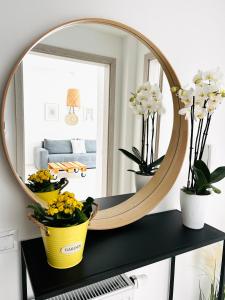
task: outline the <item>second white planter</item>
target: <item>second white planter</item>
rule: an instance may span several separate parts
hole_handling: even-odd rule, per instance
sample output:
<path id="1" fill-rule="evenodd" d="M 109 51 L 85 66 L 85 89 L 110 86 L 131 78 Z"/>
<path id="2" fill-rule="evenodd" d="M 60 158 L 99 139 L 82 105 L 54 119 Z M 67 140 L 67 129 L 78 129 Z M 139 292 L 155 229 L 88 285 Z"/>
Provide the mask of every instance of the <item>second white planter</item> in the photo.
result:
<path id="1" fill-rule="evenodd" d="M 182 220 L 184 225 L 189 228 L 194 229 L 200 229 L 204 227 L 205 222 L 205 218 L 207 214 L 210 195 L 195 195 L 184 193 L 181 189 L 180 194 L 180 201 L 182 216 Z"/>
<path id="2" fill-rule="evenodd" d="M 135 177 L 136 191 L 138 191 L 142 188 L 151 180 L 152 176 L 144 175 L 139 174 L 135 173 Z"/>

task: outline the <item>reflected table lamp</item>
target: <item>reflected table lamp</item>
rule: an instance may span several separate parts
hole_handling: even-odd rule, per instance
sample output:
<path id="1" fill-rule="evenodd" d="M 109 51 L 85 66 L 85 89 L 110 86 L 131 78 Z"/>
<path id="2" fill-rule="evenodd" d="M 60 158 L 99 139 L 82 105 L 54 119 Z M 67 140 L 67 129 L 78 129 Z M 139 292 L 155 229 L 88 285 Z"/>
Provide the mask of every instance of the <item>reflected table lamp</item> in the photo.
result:
<path id="1" fill-rule="evenodd" d="M 80 107 L 80 93 L 78 89 L 72 88 L 67 90 L 67 107 L 69 107 L 69 111 L 65 118 L 65 120 L 66 124 L 71 125 L 75 125 L 78 123 L 79 119 L 75 112 L 76 107 L 77 108 L 79 109 Z"/>

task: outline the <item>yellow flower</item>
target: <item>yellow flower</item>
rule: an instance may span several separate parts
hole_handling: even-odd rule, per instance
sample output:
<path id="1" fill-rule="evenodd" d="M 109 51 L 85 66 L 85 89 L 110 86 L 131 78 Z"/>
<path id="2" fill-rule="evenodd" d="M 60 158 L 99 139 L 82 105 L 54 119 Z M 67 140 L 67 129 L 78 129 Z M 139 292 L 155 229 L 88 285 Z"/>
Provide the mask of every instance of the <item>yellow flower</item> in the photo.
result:
<path id="1" fill-rule="evenodd" d="M 62 212 L 64 210 L 64 206 L 62 205 L 58 207 L 59 212 Z"/>
<path id="2" fill-rule="evenodd" d="M 63 195 L 73 198 L 75 197 L 74 193 L 72 193 L 67 191 L 63 193 Z"/>
<path id="3" fill-rule="evenodd" d="M 74 199 L 70 198 L 66 201 L 66 204 L 71 205 L 73 204 L 73 200 Z"/>
<path id="4" fill-rule="evenodd" d="M 70 210 L 71 211 L 69 208 L 65 208 L 64 213 L 66 214 L 70 214 Z"/>
<path id="5" fill-rule="evenodd" d="M 49 214 L 47 215 L 52 215 L 52 217 L 55 213 L 55 209 L 51 207 L 50 207 L 47 212 Z"/>
<path id="6" fill-rule="evenodd" d="M 57 200 L 55 199 L 51 199 L 53 198 L 47 200 L 47 201 L 50 206 L 54 204 L 54 202 L 55 204 Z"/>
<path id="7" fill-rule="evenodd" d="M 83 203 L 79 202 L 78 201 L 76 206 L 80 211 L 83 207 Z"/>
<path id="8" fill-rule="evenodd" d="M 54 178 L 51 174 L 49 170 L 43 170 L 45 169 L 41 170 L 40 170 L 36 172 L 36 173 L 29 176 L 28 180 L 39 182 L 43 183 L 41 181 L 41 180 L 45 180 L 48 181 L 52 179 L 54 179 Z"/>
<path id="9" fill-rule="evenodd" d="M 54 214 L 57 214 L 59 212 L 57 208 L 54 208 Z"/>
<path id="10" fill-rule="evenodd" d="M 75 207 L 76 207 L 78 202 L 76 201 L 78 200 L 74 200 L 72 204 L 74 208 Z"/>
<path id="11" fill-rule="evenodd" d="M 70 198 L 66 195 L 63 196 L 65 202 Z"/>

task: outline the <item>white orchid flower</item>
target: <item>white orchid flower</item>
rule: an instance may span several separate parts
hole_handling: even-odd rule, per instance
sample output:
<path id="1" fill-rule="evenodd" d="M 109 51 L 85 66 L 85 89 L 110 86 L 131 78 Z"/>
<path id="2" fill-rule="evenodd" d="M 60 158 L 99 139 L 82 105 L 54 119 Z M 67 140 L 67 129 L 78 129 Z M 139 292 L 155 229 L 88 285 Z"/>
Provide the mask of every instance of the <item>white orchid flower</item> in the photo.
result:
<path id="1" fill-rule="evenodd" d="M 144 83 L 138 88 L 137 93 L 141 92 L 142 91 L 148 91 L 148 93 L 151 89 L 151 85 L 150 82 L 146 82 Z"/>
<path id="2" fill-rule="evenodd" d="M 144 90 L 150 91 L 151 89 L 151 85 L 149 81 L 145 82 L 142 86 Z"/>
<path id="3" fill-rule="evenodd" d="M 161 102 L 162 100 L 162 95 L 160 91 L 157 91 L 156 93 L 152 95 L 153 101 L 157 102 Z"/>
<path id="4" fill-rule="evenodd" d="M 208 102 L 207 105 L 207 107 L 206 107 L 209 114 L 212 115 L 216 109 L 217 107 L 217 105 L 215 105 L 212 103 Z"/>
<path id="5" fill-rule="evenodd" d="M 135 105 L 136 103 L 136 97 L 134 96 L 129 99 L 129 103 L 132 105 Z"/>
<path id="6" fill-rule="evenodd" d="M 221 96 L 222 97 L 224 98 L 225 96 L 225 90 L 223 89 L 222 88 L 220 92 Z"/>
<path id="7" fill-rule="evenodd" d="M 223 76 L 223 75 L 220 69 L 218 68 L 215 70 L 211 70 L 204 72 L 203 76 L 205 80 L 216 82 L 220 82 L 222 80 Z"/>
<path id="8" fill-rule="evenodd" d="M 151 114 L 156 113 L 154 112 L 161 113 L 165 111 L 165 110 L 162 105 L 162 94 L 157 84 L 151 85 L 150 82 L 146 82 L 143 84 L 138 88 L 136 93 L 130 98 L 129 102 L 130 106 L 136 114 L 141 115 L 143 115 L 145 119 L 148 118 L 149 114 Z"/>
<path id="9" fill-rule="evenodd" d="M 190 118 L 189 117 L 191 112 L 191 106 L 186 106 L 188 107 L 185 107 L 179 110 L 179 114 L 182 115 L 184 115 L 186 120 Z"/>
<path id="10" fill-rule="evenodd" d="M 162 104 L 161 102 L 160 102 L 156 104 L 155 107 L 155 112 L 156 112 L 160 115 L 164 113 L 165 113 L 165 109 Z"/>
<path id="11" fill-rule="evenodd" d="M 145 82 L 138 88 L 136 93 L 130 98 L 129 102 L 130 106 L 136 115 L 140 115 L 144 116 L 144 119 L 147 120 L 150 114 L 151 115 L 157 113 L 162 114 L 165 110 L 162 104 L 162 94 L 158 85 L 157 84 L 151 85 L 150 82 Z"/>
<path id="12" fill-rule="evenodd" d="M 195 120 L 200 119 L 204 119 L 206 117 L 207 113 L 207 109 L 202 107 L 197 106 L 195 107 L 194 116 L 195 116 Z"/>
<path id="13" fill-rule="evenodd" d="M 185 106 L 189 106 L 192 105 L 193 101 L 194 89 L 192 88 L 188 89 L 181 89 L 178 91 L 178 95 L 181 101 L 181 102 L 185 104 Z"/>
<path id="14" fill-rule="evenodd" d="M 212 83 L 214 84 L 209 84 L 208 87 L 208 91 L 209 95 L 211 93 L 217 93 L 220 89 L 220 85 L 217 83 Z"/>
<path id="15" fill-rule="evenodd" d="M 208 103 L 216 106 L 220 104 L 221 104 L 222 100 L 223 100 L 221 94 L 215 94 L 211 97 L 210 97 L 208 102 L 210 102 Z"/>
<path id="16" fill-rule="evenodd" d="M 208 98 L 207 94 L 208 90 L 207 93 L 204 88 L 205 87 L 200 86 L 196 86 L 195 93 L 194 91 L 195 97 L 195 104 L 201 106 L 203 106 L 205 102 L 205 100 L 206 102 Z"/>
<path id="17" fill-rule="evenodd" d="M 198 85 L 202 83 L 203 79 L 203 73 L 200 69 L 197 74 L 193 77 L 193 80 L 194 84 Z"/>

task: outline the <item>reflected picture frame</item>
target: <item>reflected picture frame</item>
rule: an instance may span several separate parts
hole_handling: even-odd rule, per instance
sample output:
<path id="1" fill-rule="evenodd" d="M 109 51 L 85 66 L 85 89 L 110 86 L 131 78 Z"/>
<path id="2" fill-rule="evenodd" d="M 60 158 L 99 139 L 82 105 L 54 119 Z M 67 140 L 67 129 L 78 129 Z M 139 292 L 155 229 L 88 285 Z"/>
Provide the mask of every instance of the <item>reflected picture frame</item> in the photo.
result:
<path id="1" fill-rule="evenodd" d="M 44 117 L 45 121 L 59 121 L 59 104 L 55 103 L 45 103 L 45 110 L 44 114 L 45 118 Z"/>

